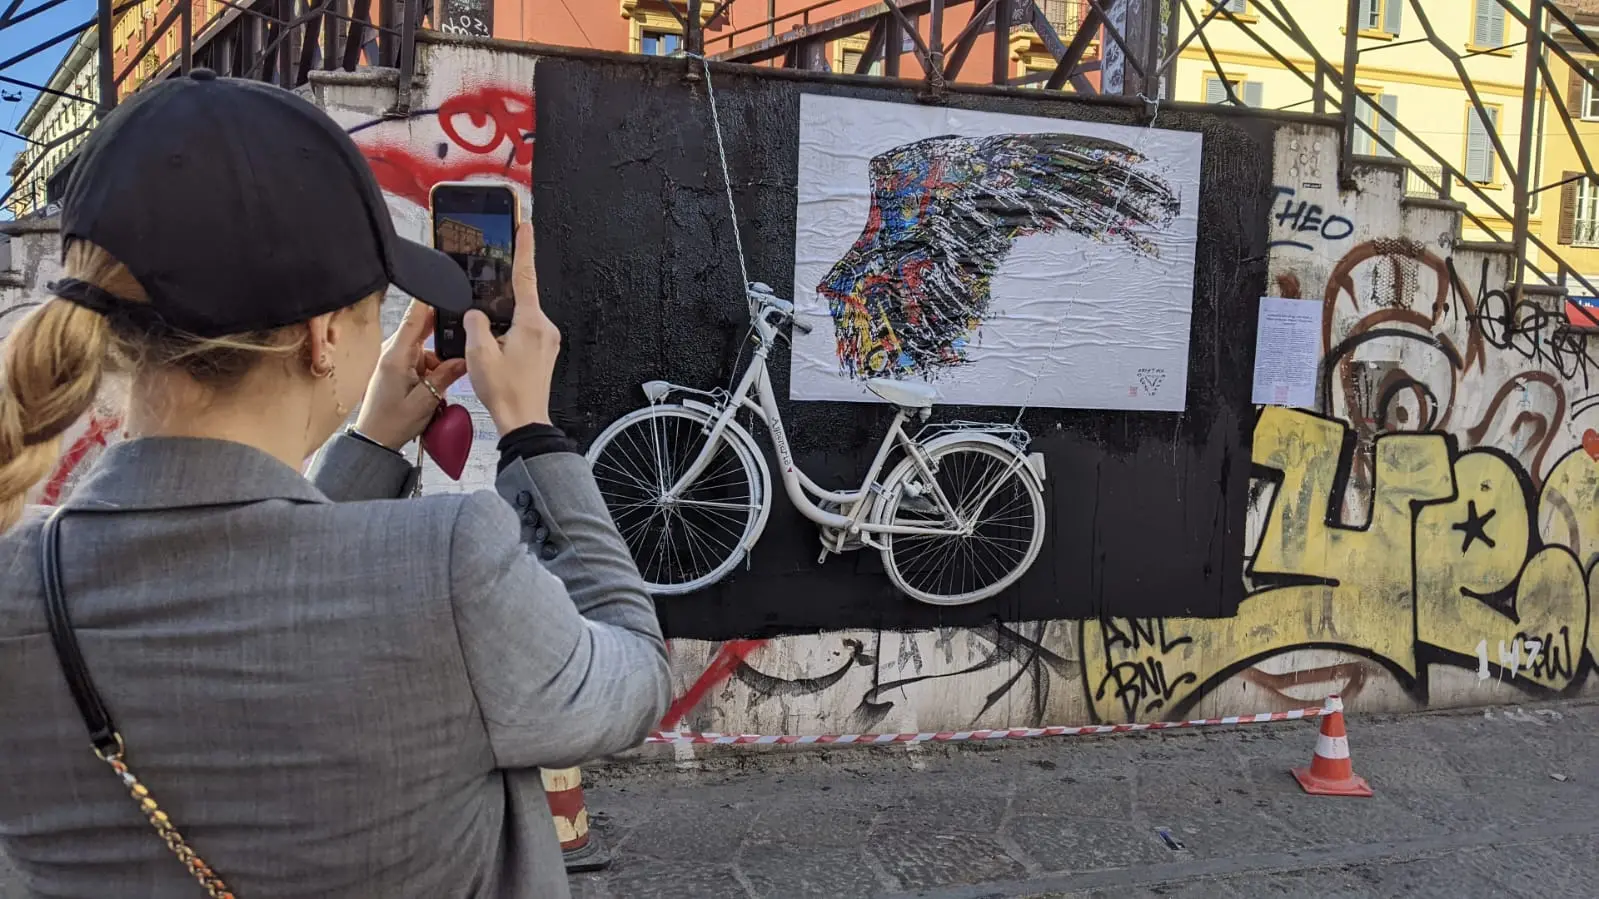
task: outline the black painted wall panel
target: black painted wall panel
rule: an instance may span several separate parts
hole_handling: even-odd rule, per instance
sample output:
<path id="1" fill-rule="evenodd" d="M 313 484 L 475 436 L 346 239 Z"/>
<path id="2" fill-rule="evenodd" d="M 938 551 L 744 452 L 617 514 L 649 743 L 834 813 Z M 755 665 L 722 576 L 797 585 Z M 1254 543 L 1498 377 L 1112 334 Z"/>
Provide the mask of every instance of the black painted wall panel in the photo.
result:
<path id="1" fill-rule="evenodd" d="M 717 639 L 860 627 L 899 629 L 1011 620 L 1124 616 L 1227 616 L 1239 602 L 1252 409 L 1249 395 L 1256 299 L 1263 293 L 1273 125 L 1262 120 L 1210 112 L 1167 110 L 1160 112 L 1159 127 L 1204 132 L 1204 156 L 1187 404 L 1184 414 L 1040 409 L 1023 417 L 1048 465 L 1049 532 L 1041 559 L 1017 586 L 993 600 L 961 608 L 938 608 L 910 601 L 893 590 L 874 551 L 835 556 L 818 567 L 818 535 L 778 488 L 771 520 L 747 570 L 698 595 L 661 599 L 661 617 L 669 636 Z M 637 384 L 655 377 L 702 388 L 728 383 L 748 323 L 704 83 L 684 80 L 684 62 L 545 58 L 539 63 L 534 200 L 543 302 L 565 333 L 565 352 L 557 374 L 556 416 L 585 444 L 610 422 L 645 402 Z M 804 91 L 916 103 L 914 90 L 716 71 L 714 81 L 751 279 L 765 281 L 786 296 L 792 286 L 799 95 Z M 892 413 L 856 403 L 784 403 L 783 410 L 799 464 L 825 486 L 855 486 Z M 1139 125 L 1136 110 L 1078 100 L 951 93 L 942 102 L 963 108 Z M 1015 410 L 942 407 L 939 416 L 1008 421 Z M 787 396 L 788 356 L 779 349 L 770 362 L 779 398 Z"/>

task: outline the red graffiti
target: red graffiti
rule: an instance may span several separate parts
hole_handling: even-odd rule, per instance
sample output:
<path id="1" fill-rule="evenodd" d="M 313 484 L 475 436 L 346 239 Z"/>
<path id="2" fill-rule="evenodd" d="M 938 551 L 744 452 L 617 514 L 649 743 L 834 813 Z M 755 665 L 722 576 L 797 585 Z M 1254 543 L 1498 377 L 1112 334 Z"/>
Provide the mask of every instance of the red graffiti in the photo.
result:
<path id="1" fill-rule="evenodd" d="M 535 99 L 530 92 L 504 87 L 482 87 L 450 97 L 436 109 L 418 113 L 408 120 L 402 135 L 397 136 L 382 119 L 351 130 L 383 190 L 425 207 L 430 189 L 436 183 L 485 176 L 499 177 L 530 184 L 534 153 Z M 417 122 L 431 118 L 437 121 L 439 132 L 447 140 L 425 141 L 426 129 Z"/>
<path id="2" fill-rule="evenodd" d="M 679 697 L 672 702 L 659 725 L 659 729 L 668 730 L 676 727 L 681 720 L 698 705 L 713 688 L 729 679 L 747 657 L 768 641 L 751 639 L 725 641 L 719 648 L 717 654 L 695 682 Z"/>
<path id="3" fill-rule="evenodd" d="M 59 503 L 66 486 L 74 473 L 95 446 L 106 447 L 109 441 L 109 436 L 120 424 L 116 418 L 103 418 L 97 415 L 92 417 L 85 432 L 74 441 L 63 456 L 48 479 L 40 499 L 41 504 L 54 506 Z"/>

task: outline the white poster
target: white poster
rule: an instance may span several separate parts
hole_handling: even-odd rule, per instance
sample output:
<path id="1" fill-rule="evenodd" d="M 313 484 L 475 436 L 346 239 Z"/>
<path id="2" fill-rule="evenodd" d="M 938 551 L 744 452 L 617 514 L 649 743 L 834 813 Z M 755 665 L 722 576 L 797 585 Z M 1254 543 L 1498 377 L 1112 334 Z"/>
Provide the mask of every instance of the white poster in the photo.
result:
<path id="1" fill-rule="evenodd" d="M 1322 303 L 1314 300 L 1262 297 L 1259 302 L 1256 350 L 1253 377 L 1252 402 L 1257 405 L 1273 405 L 1303 408 L 1315 408 L 1318 360 L 1321 343 Z"/>
<path id="2" fill-rule="evenodd" d="M 865 381 L 884 377 L 930 383 L 949 404 L 1178 411 L 1184 409 L 1194 272 L 1201 137 L 1193 133 L 805 94 L 801 96 L 794 301 L 811 334 L 795 332 L 790 392 L 793 399 L 874 402 Z"/>

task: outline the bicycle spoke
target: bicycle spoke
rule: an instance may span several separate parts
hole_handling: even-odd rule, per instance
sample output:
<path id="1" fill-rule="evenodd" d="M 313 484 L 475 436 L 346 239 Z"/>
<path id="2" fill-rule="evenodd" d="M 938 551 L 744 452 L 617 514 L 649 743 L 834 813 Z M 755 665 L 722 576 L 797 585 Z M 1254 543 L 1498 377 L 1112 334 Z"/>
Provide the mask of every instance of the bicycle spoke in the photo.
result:
<path id="1" fill-rule="evenodd" d="M 932 603 L 944 599 L 957 602 L 984 595 L 1019 576 L 1037 552 L 1043 524 L 1036 491 L 1031 488 L 1017 466 L 1017 458 L 998 448 L 954 445 L 940 451 L 931 459 L 932 479 L 917 469 L 897 485 L 899 495 L 886 520 L 899 524 L 938 528 L 937 520 L 957 516 L 949 525 L 954 532 L 969 527 L 972 532 L 941 535 L 885 534 L 888 563 L 903 587 Z M 920 486 L 919 494 L 939 508 L 934 512 L 909 508 L 911 488 Z"/>
<path id="2" fill-rule="evenodd" d="M 752 502 L 739 503 L 694 500 L 678 500 L 678 506 L 719 510 L 742 510 L 747 511 L 758 507 Z"/>

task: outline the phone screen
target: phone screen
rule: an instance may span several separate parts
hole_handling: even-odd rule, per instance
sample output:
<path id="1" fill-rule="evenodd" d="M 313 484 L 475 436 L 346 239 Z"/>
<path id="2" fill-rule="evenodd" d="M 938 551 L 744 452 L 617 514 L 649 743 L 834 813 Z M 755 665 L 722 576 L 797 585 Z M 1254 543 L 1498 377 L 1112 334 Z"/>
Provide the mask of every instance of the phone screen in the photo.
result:
<path id="1" fill-rule="evenodd" d="M 448 255 L 461 266 L 471 285 L 474 307 L 487 315 L 495 334 L 503 333 L 510 323 L 515 309 L 512 275 L 516 221 L 516 198 L 509 188 L 489 185 L 439 185 L 432 191 L 433 235 L 435 248 Z M 464 353 L 464 336 L 461 331 L 459 317 L 439 313 L 436 334 L 441 355 L 447 358 Z"/>

